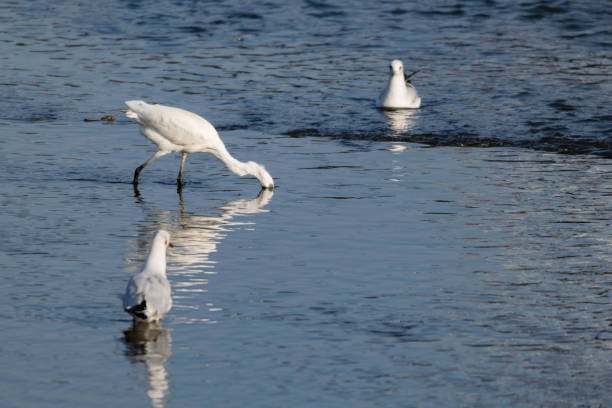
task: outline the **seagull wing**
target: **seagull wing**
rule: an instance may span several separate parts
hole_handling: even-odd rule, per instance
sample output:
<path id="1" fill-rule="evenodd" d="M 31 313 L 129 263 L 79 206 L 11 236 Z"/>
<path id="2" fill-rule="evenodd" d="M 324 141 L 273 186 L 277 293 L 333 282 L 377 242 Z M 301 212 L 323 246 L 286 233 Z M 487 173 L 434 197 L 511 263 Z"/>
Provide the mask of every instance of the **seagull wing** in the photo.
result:
<path id="1" fill-rule="evenodd" d="M 148 276 L 145 282 L 144 297 L 146 301 L 148 316 L 151 316 L 155 318 L 161 318 L 171 309 L 172 305 L 171 291 L 169 282 L 166 278 L 158 275 Z"/>
<path id="2" fill-rule="evenodd" d="M 142 303 L 144 299 L 143 293 L 139 288 L 138 282 L 139 274 L 130 279 L 123 298 L 123 303 L 124 309 L 128 310 L 129 309 Z"/>
<path id="3" fill-rule="evenodd" d="M 411 73 L 412 74 L 407 74 L 404 72 L 405 83 L 411 85 L 411 78 L 417 73 L 421 71 L 419 70 L 417 70 Z"/>
<path id="4" fill-rule="evenodd" d="M 168 312 L 172 306 L 171 292 L 170 285 L 167 279 L 161 276 L 154 274 L 143 274 L 142 273 L 133 277 L 128 284 L 124 298 L 123 304 L 126 311 L 142 319 L 152 318 L 160 318 Z"/>

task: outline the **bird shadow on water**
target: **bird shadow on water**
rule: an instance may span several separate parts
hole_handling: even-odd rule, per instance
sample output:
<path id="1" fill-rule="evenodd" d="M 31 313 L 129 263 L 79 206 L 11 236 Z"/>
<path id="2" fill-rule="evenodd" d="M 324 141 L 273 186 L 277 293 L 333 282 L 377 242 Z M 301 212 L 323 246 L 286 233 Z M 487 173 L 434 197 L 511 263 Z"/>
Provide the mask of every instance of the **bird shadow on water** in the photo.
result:
<path id="1" fill-rule="evenodd" d="M 129 361 L 135 364 L 144 364 L 147 370 L 149 386 L 147 394 L 151 401 L 153 407 L 166 407 L 165 400 L 169 392 L 169 386 L 170 382 L 168 374 L 165 367 L 165 363 L 172 354 L 171 349 L 172 338 L 169 331 L 163 327 L 162 323 L 135 322 L 132 327 L 124 331 L 123 341 L 126 347 L 125 354 Z"/>

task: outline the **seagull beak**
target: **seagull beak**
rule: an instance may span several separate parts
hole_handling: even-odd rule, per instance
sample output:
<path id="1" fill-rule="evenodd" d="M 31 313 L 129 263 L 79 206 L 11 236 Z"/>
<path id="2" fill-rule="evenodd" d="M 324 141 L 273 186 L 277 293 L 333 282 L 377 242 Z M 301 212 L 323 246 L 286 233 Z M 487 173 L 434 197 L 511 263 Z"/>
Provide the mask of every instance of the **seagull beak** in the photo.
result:
<path id="1" fill-rule="evenodd" d="M 171 242 L 169 242 L 168 245 L 170 247 L 174 247 L 173 243 Z"/>

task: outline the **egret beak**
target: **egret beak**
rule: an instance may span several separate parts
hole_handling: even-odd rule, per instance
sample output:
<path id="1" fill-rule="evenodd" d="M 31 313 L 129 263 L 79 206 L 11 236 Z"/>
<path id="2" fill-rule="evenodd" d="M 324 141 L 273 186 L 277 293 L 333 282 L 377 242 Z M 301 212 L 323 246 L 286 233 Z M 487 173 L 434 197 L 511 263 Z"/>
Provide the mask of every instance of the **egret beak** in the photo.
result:
<path id="1" fill-rule="evenodd" d="M 171 242 L 169 242 L 168 245 L 170 247 L 174 247 L 173 243 Z"/>

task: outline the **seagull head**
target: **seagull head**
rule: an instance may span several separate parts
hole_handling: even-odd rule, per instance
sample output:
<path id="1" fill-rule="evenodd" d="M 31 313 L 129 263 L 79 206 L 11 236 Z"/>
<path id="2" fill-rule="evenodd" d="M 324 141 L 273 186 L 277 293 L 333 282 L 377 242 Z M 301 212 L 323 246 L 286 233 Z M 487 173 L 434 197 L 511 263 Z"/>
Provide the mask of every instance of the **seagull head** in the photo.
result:
<path id="1" fill-rule="evenodd" d="M 274 180 L 263 166 L 253 161 L 246 162 L 248 173 L 257 178 L 264 189 L 274 189 Z"/>
<path id="2" fill-rule="evenodd" d="M 173 245 L 171 241 L 170 240 L 170 233 L 165 230 L 160 230 L 155 234 L 154 241 L 159 241 L 163 242 L 164 247 L 173 247 Z"/>
<path id="3" fill-rule="evenodd" d="M 404 71 L 403 70 L 403 63 L 399 60 L 395 59 L 397 60 L 393 60 L 390 64 L 390 71 L 391 75 L 403 75 Z"/>

